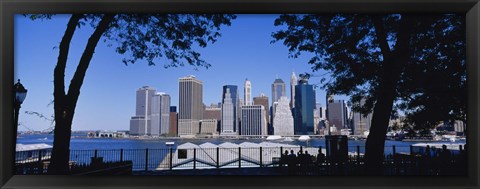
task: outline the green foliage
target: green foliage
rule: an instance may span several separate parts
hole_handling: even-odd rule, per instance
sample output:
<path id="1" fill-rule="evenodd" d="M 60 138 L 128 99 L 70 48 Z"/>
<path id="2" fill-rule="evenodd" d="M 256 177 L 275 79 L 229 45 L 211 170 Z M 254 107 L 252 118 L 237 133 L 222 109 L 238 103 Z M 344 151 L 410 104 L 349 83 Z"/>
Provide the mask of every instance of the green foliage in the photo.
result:
<path id="1" fill-rule="evenodd" d="M 220 31 L 222 25 L 231 25 L 231 20 L 235 19 L 236 15 L 226 14 L 117 14 L 107 30 L 103 35 L 103 40 L 111 46 L 115 46 L 116 52 L 125 56 L 123 62 L 125 65 L 132 64 L 140 60 L 144 60 L 150 65 L 154 65 L 158 64 L 163 60 L 164 67 L 175 67 L 179 66 L 190 65 L 197 69 L 202 66 L 207 68 L 211 65 L 201 59 L 200 54 L 193 47 L 197 46 L 201 47 L 205 47 L 210 43 L 214 43 L 221 36 Z M 79 22 L 78 27 L 88 25 L 95 28 L 102 17 L 102 14 L 85 14 Z M 32 20 L 43 19 L 51 19 L 53 15 L 45 14 L 39 14 L 37 15 L 28 15 Z"/>
<path id="2" fill-rule="evenodd" d="M 365 115 L 372 111 L 377 99 L 379 85 L 382 81 L 382 69 L 390 62 L 385 62 L 378 40 L 373 17 L 379 15 L 351 14 L 326 14 L 324 15 L 282 15 L 275 20 L 275 26 L 286 25 L 286 29 L 280 30 L 272 34 L 273 42 L 283 41 L 283 44 L 289 48 L 289 56 L 295 58 L 303 52 L 314 53 L 308 62 L 312 67 L 312 71 L 324 70 L 330 73 L 331 79 L 322 78 L 322 88 L 333 94 L 344 94 L 350 96 L 354 110 L 359 111 Z M 397 109 L 406 113 L 406 122 L 420 128 L 430 128 L 440 121 L 447 119 L 456 119 L 465 120 L 466 108 L 466 95 L 465 38 L 465 17 L 461 15 L 449 14 L 433 14 L 420 16 L 412 15 L 415 20 L 415 25 L 411 26 L 410 31 L 409 52 L 401 55 L 395 54 L 396 58 L 400 56 L 408 56 L 408 61 L 402 70 L 395 97 L 396 105 L 391 116 L 396 116 Z M 382 24 L 385 30 L 388 46 L 393 53 L 397 42 L 397 36 L 402 15 L 395 14 L 381 16 Z M 359 102 L 364 99 L 364 103 Z"/>

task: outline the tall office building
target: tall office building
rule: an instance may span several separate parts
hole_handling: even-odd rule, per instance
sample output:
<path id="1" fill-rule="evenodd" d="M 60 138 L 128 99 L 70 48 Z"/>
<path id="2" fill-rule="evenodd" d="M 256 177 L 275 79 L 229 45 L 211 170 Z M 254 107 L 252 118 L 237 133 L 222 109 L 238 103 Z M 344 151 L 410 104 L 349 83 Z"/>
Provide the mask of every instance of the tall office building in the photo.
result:
<path id="1" fill-rule="evenodd" d="M 307 134 L 310 135 L 314 134 L 314 116 L 313 116 L 315 105 L 315 92 L 312 85 L 310 85 L 306 79 L 300 79 L 298 83 L 295 87 L 295 97 L 294 120 L 294 133 L 297 135 Z"/>
<path id="2" fill-rule="evenodd" d="M 131 118 L 130 123 L 130 134 L 133 135 L 148 135 L 150 134 L 150 130 L 152 109 L 151 103 L 153 95 L 156 93 L 156 89 L 146 86 L 144 86 L 136 91 L 136 115 Z"/>
<path id="3" fill-rule="evenodd" d="M 283 80 L 278 78 L 273 82 L 272 87 L 272 106 L 273 104 L 273 103 L 278 101 L 279 100 L 281 96 L 286 96 L 285 88 L 285 84 Z"/>
<path id="4" fill-rule="evenodd" d="M 199 133 L 200 121 L 203 117 L 204 106 L 203 103 L 203 83 L 194 76 L 190 75 L 179 79 L 179 102 L 178 125 L 178 136 L 191 136 Z"/>
<path id="5" fill-rule="evenodd" d="M 217 124 L 217 120 L 215 119 L 203 119 L 202 121 L 201 119 L 200 130 L 200 134 L 204 134 L 211 135 L 217 134 L 216 130 Z"/>
<path id="6" fill-rule="evenodd" d="M 347 112 L 346 105 L 344 100 L 334 100 L 328 103 L 328 116 L 327 118 L 331 127 L 333 127 L 333 126 L 339 131 L 342 129 L 347 129 Z"/>
<path id="7" fill-rule="evenodd" d="M 239 126 L 240 112 L 241 114 L 240 107 L 240 101 L 238 91 L 238 89 L 236 85 L 225 85 L 223 86 L 222 97 L 222 104 L 224 104 L 225 97 L 226 91 L 228 88 L 231 97 L 233 108 L 233 121 L 234 119 L 233 126 L 233 130 L 234 132 L 238 132 L 237 130 Z"/>
<path id="8" fill-rule="evenodd" d="M 325 125 L 324 122 L 326 119 L 326 108 L 324 107 L 322 107 L 321 103 L 319 103 L 317 102 L 315 107 L 314 114 L 314 124 L 315 134 L 323 134 L 323 130 Z"/>
<path id="9" fill-rule="evenodd" d="M 216 105 L 217 104 L 213 104 L 210 106 L 206 107 L 204 112 L 203 119 L 206 120 L 216 120 L 217 122 L 215 129 L 218 132 L 220 132 L 221 120 L 222 119 L 221 108 Z"/>
<path id="10" fill-rule="evenodd" d="M 264 106 L 265 112 L 265 118 L 267 121 L 267 123 L 270 123 L 269 116 L 269 101 L 267 96 L 263 93 L 261 93 L 260 96 L 256 97 L 253 98 L 254 105 L 260 105 Z"/>
<path id="11" fill-rule="evenodd" d="M 365 116 L 358 112 L 352 110 L 352 115 L 353 113 L 352 120 L 352 124 L 354 135 L 365 135 L 367 130 L 368 131 L 369 131 L 371 126 L 372 113 L 369 113 L 369 114 Z M 365 102 L 365 98 L 360 101 L 360 106 L 364 106 Z"/>
<path id="12" fill-rule="evenodd" d="M 290 102 L 290 109 L 293 109 L 295 105 L 295 87 L 297 83 L 297 78 L 295 72 L 292 72 L 291 78 L 290 81 L 290 91 L 291 95 Z"/>
<path id="13" fill-rule="evenodd" d="M 242 109 L 242 126 L 240 132 L 241 135 L 267 135 L 267 122 L 265 118 L 265 108 L 261 105 L 249 105 L 245 106 L 242 106 L 241 111 Z"/>
<path id="14" fill-rule="evenodd" d="M 251 92 L 252 94 L 251 87 L 251 82 L 247 79 L 246 78 L 244 85 L 244 104 L 242 105 L 252 105 Z"/>
<path id="15" fill-rule="evenodd" d="M 172 136 L 177 136 L 178 131 L 177 133 L 178 125 L 177 126 L 178 119 L 178 114 L 176 110 L 176 106 L 170 106 L 169 121 L 169 135 Z"/>
<path id="16" fill-rule="evenodd" d="M 170 107 L 170 97 L 168 94 L 164 93 L 155 93 L 157 94 L 153 95 L 151 103 L 152 103 L 152 111 L 151 120 L 150 135 L 155 136 L 163 135 L 168 133 L 170 119 L 169 121 Z"/>
<path id="17" fill-rule="evenodd" d="M 275 116 L 275 110 L 276 104 L 277 103 L 281 96 L 286 96 L 285 84 L 283 80 L 278 78 L 277 77 L 271 86 L 272 88 L 272 103 L 270 120 L 270 124 L 274 125 L 273 120 Z"/>
<path id="18" fill-rule="evenodd" d="M 274 135 L 289 136 L 295 135 L 294 134 L 294 120 L 290 109 L 289 104 L 287 97 L 284 96 L 279 99 L 276 109 L 273 128 L 274 130 Z"/>
<path id="19" fill-rule="evenodd" d="M 226 88 L 226 93 L 223 95 L 225 96 L 223 100 L 222 111 L 221 130 L 221 135 L 235 135 L 234 128 L 235 119 L 234 115 L 235 115 L 234 109 L 235 109 L 232 102 L 232 96 L 231 98 L 230 88 Z"/>

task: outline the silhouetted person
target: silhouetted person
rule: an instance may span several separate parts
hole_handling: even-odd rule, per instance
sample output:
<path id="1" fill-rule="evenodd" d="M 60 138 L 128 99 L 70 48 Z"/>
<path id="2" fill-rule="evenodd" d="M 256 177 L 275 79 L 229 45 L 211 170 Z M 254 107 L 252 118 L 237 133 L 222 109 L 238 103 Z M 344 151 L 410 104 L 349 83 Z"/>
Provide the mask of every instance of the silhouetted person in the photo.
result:
<path id="1" fill-rule="evenodd" d="M 296 170 L 296 155 L 295 155 L 293 150 L 291 150 L 290 153 L 287 158 L 288 170 L 289 174 L 294 174 Z"/>
<path id="2" fill-rule="evenodd" d="M 319 149 L 318 152 L 316 159 L 316 163 L 318 167 L 319 166 L 323 164 L 325 160 L 325 156 L 321 151 L 321 149 Z"/>
<path id="3" fill-rule="evenodd" d="M 446 145 L 442 145 L 442 149 L 438 155 L 440 164 L 440 174 L 443 175 L 448 174 L 449 169 L 450 171 L 451 163 L 451 151 L 447 149 L 447 147 Z"/>
<path id="4" fill-rule="evenodd" d="M 280 160 L 280 166 L 284 166 L 282 165 L 287 163 L 288 154 L 289 156 L 288 150 L 285 150 L 284 154 L 281 155 Z"/>

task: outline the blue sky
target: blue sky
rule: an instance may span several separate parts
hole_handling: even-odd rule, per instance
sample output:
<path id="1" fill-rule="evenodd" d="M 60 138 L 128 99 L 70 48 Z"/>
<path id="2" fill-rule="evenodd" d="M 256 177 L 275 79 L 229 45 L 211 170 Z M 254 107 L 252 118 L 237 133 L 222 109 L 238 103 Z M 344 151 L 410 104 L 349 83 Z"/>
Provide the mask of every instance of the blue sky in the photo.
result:
<path id="1" fill-rule="evenodd" d="M 243 98 L 243 82 L 247 78 L 252 82 L 252 97 L 258 96 L 263 92 L 271 99 L 271 85 L 277 76 L 285 81 L 287 85 L 287 95 L 290 96 L 289 87 L 290 77 L 293 70 L 297 73 L 310 72 L 311 68 L 307 63 L 310 55 L 303 55 L 296 59 L 288 58 L 288 49 L 280 42 L 271 44 L 271 33 L 280 29 L 272 24 L 277 15 L 238 15 L 237 19 L 232 21 L 232 25 L 222 27 L 221 31 L 222 35 L 215 44 L 209 44 L 205 49 L 198 49 L 203 59 L 212 65 L 209 69 L 202 68 L 196 71 L 190 66 L 166 69 L 162 66 L 149 66 L 144 62 L 139 62 L 126 66 L 121 61 L 124 56 L 116 53 L 114 47 L 107 47 L 106 43 L 100 42 L 96 49 L 82 87 L 73 122 L 72 130 L 89 130 L 93 129 L 112 130 L 125 130 L 129 128 L 129 118 L 135 114 L 135 93 L 138 88 L 148 85 L 155 88 L 159 91 L 169 93 L 172 98 L 172 105 L 178 105 L 178 78 L 188 75 L 194 75 L 203 82 L 204 102 L 207 105 L 221 101 L 222 86 L 228 84 L 239 86 L 239 95 Z M 19 119 L 20 126 L 18 130 L 43 130 L 51 127 L 50 122 L 36 116 L 23 113 L 27 111 L 33 111 L 41 113 L 48 117 L 53 116 L 53 104 L 50 104 L 53 99 L 53 72 L 58 56 L 58 46 L 65 30 L 69 15 L 58 15 L 49 20 L 43 21 L 39 20 L 33 21 L 18 14 L 15 18 L 15 82 L 19 77 L 22 83 L 28 90 L 27 98 L 22 105 L 21 113 Z M 71 44 L 65 79 L 68 86 L 86 42 L 93 30 L 88 26 L 77 29 Z M 325 91 L 317 89 L 317 101 L 325 105 Z M 318 83 L 321 78 L 312 78 L 309 83 Z M 348 99 L 344 96 L 337 99 Z"/>

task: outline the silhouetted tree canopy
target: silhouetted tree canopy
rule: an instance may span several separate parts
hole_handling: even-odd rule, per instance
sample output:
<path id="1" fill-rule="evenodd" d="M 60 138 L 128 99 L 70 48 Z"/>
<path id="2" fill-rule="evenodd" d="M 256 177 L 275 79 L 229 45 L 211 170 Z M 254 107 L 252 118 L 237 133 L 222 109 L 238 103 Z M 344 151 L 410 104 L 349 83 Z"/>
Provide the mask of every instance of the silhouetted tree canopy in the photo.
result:
<path id="1" fill-rule="evenodd" d="M 127 65 L 142 60 L 146 61 L 149 65 L 156 65 L 163 64 L 164 68 L 189 65 L 197 69 L 201 67 L 209 68 L 209 64 L 200 58 L 200 54 L 193 47 L 206 47 L 209 43 L 213 43 L 221 36 L 219 32 L 222 25 L 229 25 L 236 16 L 228 14 L 73 14 L 68 21 L 67 27 L 60 43 L 58 60 L 54 72 L 54 116 L 55 120 L 54 139 L 50 165 L 48 170 L 50 174 L 69 174 L 70 139 L 72 123 L 81 88 L 96 47 L 100 39 L 114 47 L 117 53 L 124 55 L 123 63 Z M 76 29 L 87 25 L 91 26 L 94 30 L 88 40 L 66 93 L 65 89 L 65 70 L 71 41 Z M 31 19 L 50 19 L 55 15 L 47 14 L 29 15 Z"/>
<path id="2" fill-rule="evenodd" d="M 309 61 L 313 72 L 321 70 L 327 71 L 330 75 L 321 79 L 322 88 L 333 94 L 342 94 L 350 96 L 354 110 L 358 111 L 365 115 L 373 111 L 372 125 L 366 145 L 367 163 L 375 163 L 376 173 L 380 170 L 386 131 L 390 117 L 395 116 L 398 110 L 402 110 L 405 114 L 407 123 L 416 125 L 417 129 L 431 128 L 443 120 L 465 120 L 466 100 L 465 33 L 465 19 L 464 15 L 448 14 L 415 15 L 403 14 L 376 15 L 354 14 L 330 14 L 310 15 L 282 15 L 274 21 L 276 26 L 284 25 L 287 27 L 273 33 L 274 42 L 282 41 L 289 49 L 289 56 L 295 58 L 306 52 L 314 54 Z M 360 106 L 361 99 L 365 99 L 364 105 Z"/>

